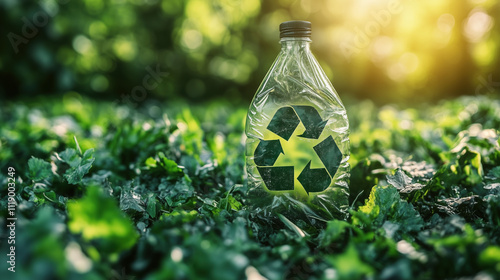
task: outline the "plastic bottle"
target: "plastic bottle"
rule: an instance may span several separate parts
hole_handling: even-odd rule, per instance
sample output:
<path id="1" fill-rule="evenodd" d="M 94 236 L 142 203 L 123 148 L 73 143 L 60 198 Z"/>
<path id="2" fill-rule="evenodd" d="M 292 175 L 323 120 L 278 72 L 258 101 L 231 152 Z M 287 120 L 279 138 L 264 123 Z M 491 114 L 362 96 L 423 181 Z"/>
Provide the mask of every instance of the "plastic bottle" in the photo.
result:
<path id="1" fill-rule="evenodd" d="M 332 85 L 310 50 L 311 23 L 306 21 L 287 21 L 280 24 L 280 36 L 281 50 L 257 91 L 249 108 L 246 121 L 246 168 L 248 183 L 248 202 L 254 215 L 270 218 L 280 214 L 297 223 L 299 219 L 313 225 L 320 221 L 345 218 L 348 204 L 349 188 L 349 125 L 345 108 Z"/>

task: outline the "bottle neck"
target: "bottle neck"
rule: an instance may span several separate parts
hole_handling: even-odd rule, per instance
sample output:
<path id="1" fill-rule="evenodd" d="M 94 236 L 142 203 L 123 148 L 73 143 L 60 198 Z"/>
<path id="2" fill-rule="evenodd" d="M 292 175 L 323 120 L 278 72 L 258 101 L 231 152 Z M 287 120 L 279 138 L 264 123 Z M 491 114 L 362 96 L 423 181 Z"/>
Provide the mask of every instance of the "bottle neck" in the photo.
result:
<path id="1" fill-rule="evenodd" d="M 307 37 L 285 37 L 280 39 L 281 49 L 282 51 L 301 50 L 309 51 L 310 47 L 311 39 Z"/>

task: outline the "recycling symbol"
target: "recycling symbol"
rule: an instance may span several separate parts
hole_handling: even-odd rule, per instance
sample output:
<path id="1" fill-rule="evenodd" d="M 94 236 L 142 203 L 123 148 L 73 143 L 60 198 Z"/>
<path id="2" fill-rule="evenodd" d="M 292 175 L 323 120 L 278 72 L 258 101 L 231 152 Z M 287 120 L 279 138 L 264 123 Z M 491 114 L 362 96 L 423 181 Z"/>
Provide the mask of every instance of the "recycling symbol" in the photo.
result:
<path id="1" fill-rule="evenodd" d="M 268 130 L 276 134 L 285 141 L 289 141 L 301 121 L 306 129 L 299 137 L 311 139 L 319 139 L 327 123 L 327 120 L 323 120 L 316 109 L 311 106 L 286 106 L 278 109 L 267 127 Z M 274 166 L 280 154 L 284 153 L 280 139 L 270 140 L 265 140 L 261 139 L 254 153 L 254 161 L 257 166 L 258 171 L 268 190 L 273 191 L 293 191 L 295 175 L 294 172 L 294 166 Z M 312 192 L 321 192 L 327 189 L 339 167 L 342 158 L 342 154 L 331 135 L 330 135 L 313 147 L 314 152 L 316 153 L 323 164 L 324 168 L 311 169 L 311 159 L 298 175 L 297 179 L 308 194 Z"/>

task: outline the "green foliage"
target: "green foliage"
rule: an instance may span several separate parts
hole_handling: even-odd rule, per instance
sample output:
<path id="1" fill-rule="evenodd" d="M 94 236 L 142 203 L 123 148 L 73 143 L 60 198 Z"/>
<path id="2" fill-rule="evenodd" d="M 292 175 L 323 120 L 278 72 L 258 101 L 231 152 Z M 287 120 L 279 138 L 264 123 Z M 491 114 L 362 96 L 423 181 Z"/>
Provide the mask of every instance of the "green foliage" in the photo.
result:
<path id="1" fill-rule="evenodd" d="M 59 154 L 59 157 L 66 163 L 71 167 L 65 171 L 64 177 L 68 182 L 70 184 L 76 184 L 81 181 L 84 175 L 88 173 L 95 159 L 93 156 L 95 150 L 91 149 L 86 150 L 84 154 L 80 156 L 77 154 L 76 150 L 72 149 L 68 149 L 63 152 Z"/>
<path id="2" fill-rule="evenodd" d="M 369 265 L 364 262 L 356 249 L 353 245 L 347 247 L 346 251 L 340 254 L 336 255 L 328 256 L 327 261 L 331 263 L 336 270 L 330 270 L 334 272 L 330 275 L 326 274 L 325 278 L 352 279 L 362 279 L 365 277 L 373 275 L 374 269 Z"/>
<path id="3" fill-rule="evenodd" d="M 395 187 L 389 186 L 375 186 L 371 192 L 368 200 L 363 206 L 359 207 L 358 212 L 354 212 L 352 220 L 354 225 L 365 227 L 379 227 L 386 225 L 391 228 L 385 231 L 393 231 L 412 232 L 419 231 L 423 225 L 423 220 L 415 209 L 407 202 L 400 199 L 399 193 Z"/>
<path id="4" fill-rule="evenodd" d="M 39 181 L 47 178 L 51 176 L 52 173 L 50 163 L 46 162 L 43 160 L 33 157 L 28 161 L 28 164 L 29 172 L 28 176 L 31 180 L 35 181 Z"/>
<path id="5" fill-rule="evenodd" d="M 131 223 L 122 213 L 113 199 L 104 195 L 99 187 L 95 186 L 91 186 L 87 188 L 86 194 L 83 198 L 73 201 L 69 201 L 66 206 L 68 213 L 68 227 L 71 232 L 77 234 L 81 234 L 84 240 L 89 241 L 97 241 L 97 250 L 102 254 L 110 254 L 111 259 L 116 254 L 128 249 L 136 243 L 138 235 Z"/>
<path id="6" fill-rule="evenodd" d="M 498 255 L 500 246 L 500 149 L 499 145 L 500 107 L 499 99 L 461 98 L 419 110 L 383 107 L 379 110 L 367 102 L 349 106 L 353 123 L 351 137 L 352 159 L 350 216 L 345 220 L 318 221 L 314 225 L 280 215 L 273 219 L 265 219 L 249 210 L 245 195 L 243 135 L 245 108 L 233 108 L 226 103 L 213 103 L 201 106 L 166 105 L 162 114 L 150 115 L 150 111 L 85 100 L 47 101 L 34 108 L 15 103 L 0 108 L 1 170 L 11 166 L 16 169 L 17 230 L 18 252 L 16 264 L 21 279 L 192 279 L 352 279 L 447 279 L 469 277 L 498 278 L 500 271 Z M 0 195 L 7 197 L 7 173 L 0 173 Z M 481 108 L 481 117 L 458 118 L 471 110 L 469 106 Z M 8 200 L 1 200 L 0 215 L 7 218 Z M 0 278 L 10 279 L 4 269 Z M 7 246 L 2 246 L 0 253 L 6 255 Z"/>

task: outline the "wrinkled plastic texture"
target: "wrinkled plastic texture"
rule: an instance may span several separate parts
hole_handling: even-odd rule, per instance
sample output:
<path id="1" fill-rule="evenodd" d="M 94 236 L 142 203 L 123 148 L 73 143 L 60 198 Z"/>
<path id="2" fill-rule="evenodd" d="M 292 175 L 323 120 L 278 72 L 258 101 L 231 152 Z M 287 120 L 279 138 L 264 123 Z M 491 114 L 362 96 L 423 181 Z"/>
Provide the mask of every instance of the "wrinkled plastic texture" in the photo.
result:
<path id="1" fill-rule="evenodd" d="M 309 49 L 310 40 L 306 38 L 283 38 L 281 51 L 260 86 L 250 106 L 246 121 L 246 167 L 248 183 L 248 200 L 253 213 L 265 217 L 275 217 L 280 213 L 292 221 L 302 220 L 314 226 L 319 220 L 346 219 L 349 191 L 349 125 L 345 108 L 332 85 Z"/>

